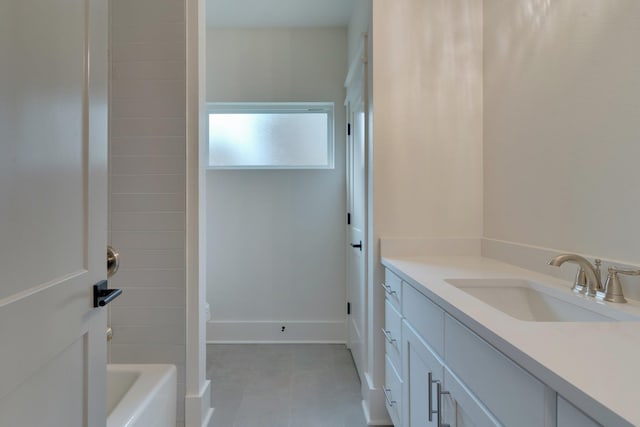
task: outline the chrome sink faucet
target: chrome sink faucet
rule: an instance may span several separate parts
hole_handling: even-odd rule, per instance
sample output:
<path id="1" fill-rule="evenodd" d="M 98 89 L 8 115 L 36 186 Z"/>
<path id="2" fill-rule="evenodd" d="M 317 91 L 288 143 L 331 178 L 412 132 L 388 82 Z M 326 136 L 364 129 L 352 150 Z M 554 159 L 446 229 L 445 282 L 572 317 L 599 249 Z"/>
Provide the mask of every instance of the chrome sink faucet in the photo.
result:
<path id="1" fill-rule="evenodd" d="M 580 269 L 576 277 L 576 282 L 574 285 L 574 290 L 581 291 L 580 284 L 582 273 L 586 276 L 586 294 L 589 296 L 596 296 L 598 292 L 603 292 L 604 290 L 600 275 L 600 260 L 596 260 L 596 267 L 584 257 L 574 254 L 561 254 L 551 259 L 548 264 L 554 266 L 560 266 L 566 262 L 571 262 L 579 265 Z"/>

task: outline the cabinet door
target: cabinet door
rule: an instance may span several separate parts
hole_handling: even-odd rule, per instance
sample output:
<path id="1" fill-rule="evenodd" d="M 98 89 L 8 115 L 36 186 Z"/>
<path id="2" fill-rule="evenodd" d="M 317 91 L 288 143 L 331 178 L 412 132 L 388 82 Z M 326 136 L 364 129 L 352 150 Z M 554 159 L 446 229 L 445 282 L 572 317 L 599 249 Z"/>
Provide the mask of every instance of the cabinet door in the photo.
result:
<path id="1" fill-rule="evenodd" d="M 438 427 L 437 421 L 438 417 L 437 412 L 438 404 L 437 383 L 443 384 L 443 365 L 439 359 L 406 321 L 403 321 L 403 351 L 404 355 L 403 372 L 404 399 L 403 412 L 404 427 Z"/>
<path id="2" fill-rule="evenodd" d="M 402 392 L 402 381 L 400 375 L 396 370 L 388 354 L 385 358 L 385 378 L 384 391 L 386 403 L 386 408 L 394 426 L 399 427 L 403 425 L 402 420 Z"/>
<path id="3" fill-rule="evenodd" d="M 550 395 L 546 386 L 457 320 L 449 315 L 445 315 L 444 352 L 446 365 L 468 389 L 495 417 L 502 425 L 522 427 L 543 427 L 548 425 L 549 407 L 554 407 L 555 395 Z"/>
<path id="4" fill-rule="evenodd" d="M 455 412 L 455 421 L 456 427 L 500 427 L 501 425 L 495 418 L 482 404 L 446 366 L 444 372 L 444 383 L 446 390 L 450 394 L 443 397 L 455 400 L 455 406 L 453 409 Z M 447 422 L 453 426 L 452 420 L 447 419 Z M 447 415 L 449 408 L 445 408 Z M 445 404 L 448 399 L 443 399 Z"/>
<path id="5" fill-rule="evenodd" d="M 602 427 L 598 423 L 590 418 L 566 400 L 559 395 L 557 397 L 557 427 Z"/>

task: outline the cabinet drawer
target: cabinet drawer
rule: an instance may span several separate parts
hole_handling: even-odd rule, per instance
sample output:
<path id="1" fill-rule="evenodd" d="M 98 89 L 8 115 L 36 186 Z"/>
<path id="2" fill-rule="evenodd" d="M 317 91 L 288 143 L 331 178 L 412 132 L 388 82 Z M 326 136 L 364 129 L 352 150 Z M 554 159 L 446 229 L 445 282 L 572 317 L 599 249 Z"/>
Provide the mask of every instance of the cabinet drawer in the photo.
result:
<path id="1" fill-rule="evenodd" d="M 443 310 L 407 283 L 402 284 L 403 299 L 402 312 L 408 323 L 416 330 L 423 340 L 427 342 L 439 355 L 443 355 L 443 334 L 444 312 Z"/>
<path id="2" fill-rule="evenodd" d="M 401 367 L 401 341 L 402 322 L 400 313 L 395 309 L 389 300 L 385 300 L 385 327 L 382 332 L 385 336 L 385 351 L 387 355 L 391 360 L 397 372 L 402 372 Z"/>
<path id="3" fill-rule="evenodd" d="M 533 427 L 545 426 L 546 412 L 549 408 L 545 404 L 547 396 L 545 386 L 452 317 L 445 315 L 445 363 L 457 377 L 463 380 L 464 384 L 477 399 L 482 402 L 501 424 L 506 426 Z"/>
<path id="4" fill-rule="evenodd" d="M 486 408 L 476 399 L 447 367 L 444 368 L 444 389 L 450 393 L 450 397 L 456 402 L 455 409 L 455 418 L 457 422 L 457 427 L 501 427 L 500 424 Z"/>
<path id="5" fill-rule="evenodd" d="M 402 401 L 401 397 L 402 389 L 402 382 L 399 374 L 395 369 L 388 355 L 385 359 L 385 385 L 384 383 L 385 405 L 395 427 L 396 426 L 401 426 L 401 415 Z"/>
<path id="6" fill-rule="evenodd" d="M 385 282 L 383 286 L 387 300 L 391 302 L 398 311 L 400 310 L 402 298 L 402 281 L 399 276 L 398 276 L 388 269 L 385 269 Z"/>

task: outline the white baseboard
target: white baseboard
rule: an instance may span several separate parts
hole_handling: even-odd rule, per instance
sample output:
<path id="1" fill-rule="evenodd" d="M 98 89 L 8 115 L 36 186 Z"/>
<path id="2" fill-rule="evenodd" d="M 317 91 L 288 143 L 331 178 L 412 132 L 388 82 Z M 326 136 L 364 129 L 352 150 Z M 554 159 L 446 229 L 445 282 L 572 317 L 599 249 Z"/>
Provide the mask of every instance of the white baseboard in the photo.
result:
<path id="1" fill-rule="evenodd" d="M 280 321 L 208 321 L 207 326 L 207 343 L 346 343 L 346 321 L 292 321 L 282 320 Z"/>
<path id="2" fill-rule="evenodd" d="M 366 383 L 363 388 L 363 395 L 362 406 L 367 425 L 372 426 L 394 426 L 387 412 L 385 404 L 385 398 L 382 389 L 374 387 L 370 377 L 367 373 L 364 374 Z"/>
<path id="3" fill-rule="evenodd" d="M 185 398 L 185 412 L 186 426 L 193 427 L 210 427 L 212 423 L 214 410 L 211 406 L 211 384 L 208 379 L 204 384 L 201 391 L 198 395 L 187 395 Z"/>

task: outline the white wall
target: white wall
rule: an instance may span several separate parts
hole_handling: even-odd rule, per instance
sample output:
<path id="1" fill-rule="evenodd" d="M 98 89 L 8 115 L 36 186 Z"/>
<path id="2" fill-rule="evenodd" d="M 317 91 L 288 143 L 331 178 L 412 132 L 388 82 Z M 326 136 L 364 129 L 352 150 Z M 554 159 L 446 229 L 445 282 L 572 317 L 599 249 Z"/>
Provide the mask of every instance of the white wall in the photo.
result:
<path id="1" fill-rule="evenodd" d="M 640 197 L 637 187 L 640 180 L 640 57 L 637 53 L 640 36 L 640 2 L 632 0 L 568 0 L 561 2 L 515 2 L 508 0 L 485 0 L 484 41 L 485 61 L 484 114 L 485 237 L 640 263 L 640 229 L 637 225 Z"/>
<path id="2" fill-rule="evenodd" d="M 123 295 L 110 305 L 110 322 L 114 333 L 110 348 L 110 361 L 114 363 L 170 363 L 178 365 L 178 426 L 184 422 L 185 306 L 185 41 L 184 2 L 180 0 L 112 0 L 111 42 L 110 153 L 110 242 L 122 255 L 120 272 L 110 280 L 110 287 L 124 289 Z"/>
<path id="3" fill-rule="evenodd" d="M 383 393 L 374 393 L 382 386 L 384 363 L 384 344 L 378 332 L 383 324 L 384 296 L 379 284 L 384 281 L 378 242 L 381 237 L 478 237 L 482 235 L 483 196 L 482 177 L 482 2 L 472 0 L 455 0 L 443 2 L 416 0 L 401 1 L 373 0 L 372 47 L 372 99 L 373 232 L 374 242 L 369 280 L 370 340 L 368 348 L 371 392 L 367 403 L 370 417 L 376 417 L 384 403 Z"/>
<path id="4" fill-rule="evenodd" d="M 375 225 L 377 235 L 387 237 L 476 237 L 482 234 L 482 2 L 459 0 L 443 2 L 416 0 L 395 2 L 374 0 L 373 29 L 373 93 L 375 106 L 373 127 L 375 160 L 374 169 Z"/>
<path id="5" fill-rule="evenodd" d="M 210 29 L 207 40 L 207 93 L 209 101 L 225 102 L 310 101 L 335 101 L 335 170 L 271 170 L 207 171 L 207 258 L 208 296 L 213 322 L 209 323 L 208 339 L 212 341 L 242 341 L 313 340 L 344 341 L 346 292 L 345 287 L 345 141 L 344 80 L 347 70 L 347 34 L 344 28 L 323 29 Z M 285 334 L 280 332 L 281 324 L 287 327 Z"/>

